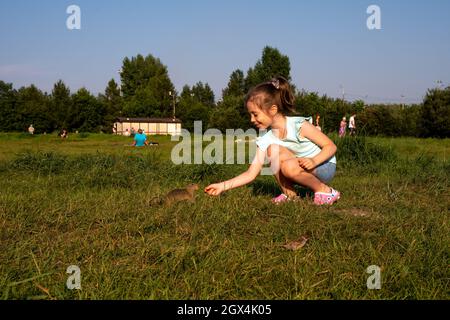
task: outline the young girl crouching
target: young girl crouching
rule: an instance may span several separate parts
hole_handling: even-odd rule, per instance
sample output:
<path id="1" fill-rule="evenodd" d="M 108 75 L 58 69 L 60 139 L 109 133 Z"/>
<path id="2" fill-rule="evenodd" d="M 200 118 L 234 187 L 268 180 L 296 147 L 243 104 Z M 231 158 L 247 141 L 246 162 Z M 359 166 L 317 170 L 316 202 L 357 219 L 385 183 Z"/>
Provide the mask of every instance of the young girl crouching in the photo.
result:
<path id="1" fill-rule="evenodd" d="M 329 138 L 309 122 L 311 118 L 286 116 L 286 114 L 294 112 L 294 98 L 288 81 L 282 77 L 278 77 L 270 81 L 259 84 L 248 92 L 245 101 L 247 109 L 250 115 L 252 124 L 259 129 L 271 128 L 266 134 L 256 140 L 257 149 L 255 157 L 247 171 L 229 180 L 209 185 L 204 191 L 210 195 L 216 196 L 225 191 L 242 186 L 251 182 L 256 178 L 262 169 L 266 154 L 271 164 L 276 180 L 282 191 L 280 195 L 271 200 L 276 204 L 288 201 L 296 196 L 293 184 L 298 184 L 315 192 L 314 203 L 318 205 L 331 204 L 340 199 L 340 193 L 327 185 L 335 175 L 336 169 L 336 146 Z"/>

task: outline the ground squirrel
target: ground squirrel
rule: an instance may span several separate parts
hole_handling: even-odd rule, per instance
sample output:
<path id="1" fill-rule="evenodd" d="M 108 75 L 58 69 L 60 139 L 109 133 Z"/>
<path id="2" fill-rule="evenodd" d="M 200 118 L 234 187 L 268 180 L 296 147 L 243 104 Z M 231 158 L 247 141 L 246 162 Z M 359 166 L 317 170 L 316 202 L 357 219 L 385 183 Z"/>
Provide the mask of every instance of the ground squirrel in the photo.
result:
<path id="1" fill-rule="evenodd" d="M 191 202 L 195 202 L 195 191 L 199 189 L 199 188 L 198 184 L 189 184 L 189 185 L 182 189 L 175 189 L 166 194 L 165 196 L 161 197 L 156 197 L 151 200 L 150 204 L 160 204 L 171 205 L 175 203 L 180 201 L 187 200 Z"/>

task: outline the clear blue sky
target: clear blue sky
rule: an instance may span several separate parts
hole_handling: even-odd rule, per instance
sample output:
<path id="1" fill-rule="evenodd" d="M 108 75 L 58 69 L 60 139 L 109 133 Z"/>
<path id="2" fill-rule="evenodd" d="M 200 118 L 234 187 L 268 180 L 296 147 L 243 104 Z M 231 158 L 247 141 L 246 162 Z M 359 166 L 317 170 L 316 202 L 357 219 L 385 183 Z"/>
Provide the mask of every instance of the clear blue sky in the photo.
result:
<path id="1" fill-rule="evenodd" d="M 349 101 L 359 97 L 369 102 L 420 102 L 428 87 L 437 86 L 436 81 L 441 80 L 445 86 L 450 85 L 450 0 L 388 0 L 314 0 L 178 0 L 164 1 L 142 0 L 42 0 L 38 1 L 2 0 L 0 4 L 0 80 L 13 83 L 16 88 L 33 83 L 43 90 L 50 92 L 55 82 L 61 78 L 74 91 L 84 86 L 96 94 L 104 91 L 109 79 L 120 80 L 118 73 L 124 57 L 151 54 L 161 59 L 168 68 L 170 77 L 179 92 L 184 84 L 192 85 L 199 81 L 208 82 L 219 99 L 232 71 L 238 68 L 245 72 L 260 58 L 264 45 L 275 47 L 290 57 L 292 82 L 299 88 L 334 97 L 342 96 L 341 84 Z M 67 7 L 76 3 L 81 9 L 81 30 L 66 29 Z M 366 8 L 374 3 L 381 8 L 381 30 L 368 30 Z"/>

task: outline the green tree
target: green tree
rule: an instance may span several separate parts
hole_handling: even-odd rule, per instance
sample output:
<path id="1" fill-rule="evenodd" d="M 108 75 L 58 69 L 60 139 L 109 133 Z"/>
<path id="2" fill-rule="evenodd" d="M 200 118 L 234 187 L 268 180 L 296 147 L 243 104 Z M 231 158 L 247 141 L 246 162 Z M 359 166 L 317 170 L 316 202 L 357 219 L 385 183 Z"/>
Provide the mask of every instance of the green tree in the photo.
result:
<path id="1" fill-rule="evenodd" d="M 363 100 L 357 100 L 353 102 L 353 110 L 358 113 L 363 111 L 365 107 L 365 104 Z"/>
<path id="2" fill-rule="evenodd" d="M 223 99 L 217 106 L 210 115 L 209 124 L 209 128 L 217 128 L 223 132 L 227 129 L 241 129 L 246 130 L 251 127 L 251 125 L 247 111 L 244 105 L 244 100 L 242 96 L 238 96 L 226 95 Z"/>
<path id="3" fill-rule="evenodd" d="M 50 99 L 50 103 L 52 111 L 51 113 L 56 127 L 52 129 L 67 127 L 69 121 L 68 116 L 69 110 L 71 109 L 71 105 L 72 101 L 70 95 L 70 89 L 66 86 L 62 80 L 57 81 L 54 85 Z"/>
<path id="4" fill-rule="evenodd" d="M 232 96 L 236 97 L 245 95 L 245 79 L 243 71 L 239 69 L 236 70 L 231 73 L 227 87 L 222 91 L 222 97 Z"/>
<path id="5" fill-rule="evenodd" d="M 125 116 L 132 117 L 160 117 L 169 116 L 168 111 L 162 113 L 159 107 L 154 107 L 160 104 L 152 89 L 148 87 L 139 87 L 135 92 L 134 96 L 124 100 L 124 105 L 123 112 Z M 170 107 L 172 104 L 170 102 Z M 166 103 L 169 104 L 169 102 Z"/>
<path id="6" fill-rule="evenodd" d="M 202 126 L 203 130 L 206 130 L 208 126 L 209 114 L 212 110 L 200 102 L 194 102 L 194 104 L 189 107 L 186 113 L 184 113 L 181 119 L 183 122 L 183 127 L 188 130 L 192 132 L 194 128 L 194 121 L 202 121 Z"/>
<path id="7" fill-rule="evenodd" d="M 218 128 L 222 130 L 229 129 L 235 129 L 240 128 L 245 130 L 249 128 L 251 125 L 248 119 L 248 114 L 244 103 L 246 91 L 245 86 L 245 79 L 243 71 L 237 69 L 230 74 L 228 85 L 222 92 L 222 100 L 218 105 L 217 110 L 210 115 L 210 127 Z"/>
<path id="8" fill-rule="evenodd" d="M 202 121 L 202 126 L 203 130 L 206 130 L 208 126 L 209 115 L 214 107 L 214 95 L 208 84 L 204 84 L 199 82 L 191 88 L 187 84 L 183 87 L 177 109 L 177 116 L 183 123 L 184 128 L 190 131 L 194 130 L 194 121 Z"/>
<path id="9" fill-rule="evenodd" d="M 392 106 L 382 105 L 372 105 L 367 107 L 363 113 L 359 114 L 356 119 L 357 123 L 357 128 L 358 132 L 362 132 L 367 135 L 394 136 L 398 134 L 395 131 L 396 122 L 392 110 Z"/>
<path id="10" fill-rule="evenodd" d="M 215 99 L 214 94 L 208 83 L 204 84 L 202 82 L 198 82 L 198 83 L 194 85 L 190 91 L 193 95 L 194 100 L 197 101 L 206 107 L 210 108 L 214 107 L 215 103 Z"/>
<path id="11" fill-rule="evenodd" d="M 281 54 L 278 49 L 267 46 L 263 50 L 262 57 L 256 64 L 253 68 L 249 68 L 245 82 L 245 89 L 246 93 L 250 88 L 262 82 L 267 81 L 276 76 L 282 76 L 291 81 L 290 72 L 290 61 L 288 56 Z"/>
<path id="12" fill-rule="evenodd" d="M 72 108 L 70 114 L 70 118 L 69 129 L 77 129 L 82 132 L 97 132 L 101 130 L 105 130 L 104 123 L 105 110 L 104 105 L 85 88 L 80 88 L 72 97 Z"/>
<path id="13" fill-rule="evenodd" d="M 424 99 L 421 112 L 420 122 L 420 135 L 423 137 L 434 137 L 443 138 L 450 137 L 450 87 L 443 89 L 435 88 L 428 91 Z"/>
<path id="14" fill-rule="evenodd" d="M 128 116 L 170 116 L 172 112 L 172 97 L 169 96 L 169 91 L 174 92 L 174 87 L 168 75 L 167 67 L 158 59 L 149 54 L 145 59 L 142 55 L 138 55 L 130 59 L 126 57 L 123 62 L 121 73 L 121 86 L 124 102 L 124 112 Z"/>
<path id="15" fill-rule="evenodd" d="M 13 84 L 7 83 L 0 81 L 0 131 L 12 131 L 21 129 L 19 125 L 17 125 L 18 121 L 18 116 L 16 110 L 17 95 L 17 91 L 13 89 Z"/>
<path id="16" fill-rule="evenodd" d="M 182 89 L 182 91 L 180 95 L 180 99 L 193 102 L 194 96 L 194 95 L 191 89 L 188 85 L 184 85 Z"/>
<path id="17" fill-rule="evenodd" d="M 295 100 L 295 104 L 299 113 L 303 116 L 312 116 L 315 114 L 321 114 L 324 108 L 323 101 L 316 92 L 310 92 L 302 91 L 296 95 Z"/>
<path id="18" fill-rule="evenodd" d="M 245 77 L 243 71 L 237 69 L 230 74 L 228 85 L 222 92 L 222 102 L 218 104 L 217 108 L 211 113 L 209 126 L 220 129 L 235 129 L 240 128 L 245 130 L 251 127 L 245 103 L 245 95 L 249 89 L 262 82 L 267 81 L 276 76 L 282 76 L 289 80 L 291 79 L 290 74 L 290 64 L 289 57 L 281 54 L 278 49 L 266 46 L 263 50 L 261 59 L 257 61 L 254 67 L 249 68 Z M 293 90 L 295 93 L 295 86 Z"/>
<path id="19" fill-rule="evenodd" d="M 105 113 L 104 122 L 105 127 L 112 128 L 114 122 L 116 118 L 122 115 L 123 111 L 123 101 L 120 89 L 118 85 L 113 78 L 108 83 L 108 84 L 105 90 L 105 94 L 99 96 L 99 101 L 103 104 Z"/>
<path id="20" fill-rule="evenodd" d="M 419 129 L 419 120 L 421 116 L 421 105 L 414 105 L 408 106 L 406 107 L 402 106 L 402 111 L 398 118 L 397 122 L 401 127 L 401 131 L 403 136 L 407 136 L 418 137 L 420 136 Z"/>
<path id="21" fill-rule="evenodd" d="M 36 133 L 48 132 L 52 131 L 55 125 L 51 111 L 50 102 L 50 97 L 44 93 L 35 86 L 33 85 L 27 87 L 23 87 L 18 90 L 16 107 L 15 109 L 17 116 L 16 129 L 26 131 L 30 124 L 33 124 Z"/>

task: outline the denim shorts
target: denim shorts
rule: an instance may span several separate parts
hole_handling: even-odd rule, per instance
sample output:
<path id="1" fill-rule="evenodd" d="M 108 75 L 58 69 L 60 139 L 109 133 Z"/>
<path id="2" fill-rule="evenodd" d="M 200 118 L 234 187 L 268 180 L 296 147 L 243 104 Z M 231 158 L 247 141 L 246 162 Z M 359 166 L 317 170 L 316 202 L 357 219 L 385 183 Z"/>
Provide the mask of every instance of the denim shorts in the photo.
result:
<path id="1" fill-rule="evenodd" d="M 326 183 L 330 182 L 333 178 L 335 174 L 336 170 L 336 164 L 335 164 L 331 162 L 325 162 L 316 168 L 314 173 L 317 178 L 323 182 Z"/>

